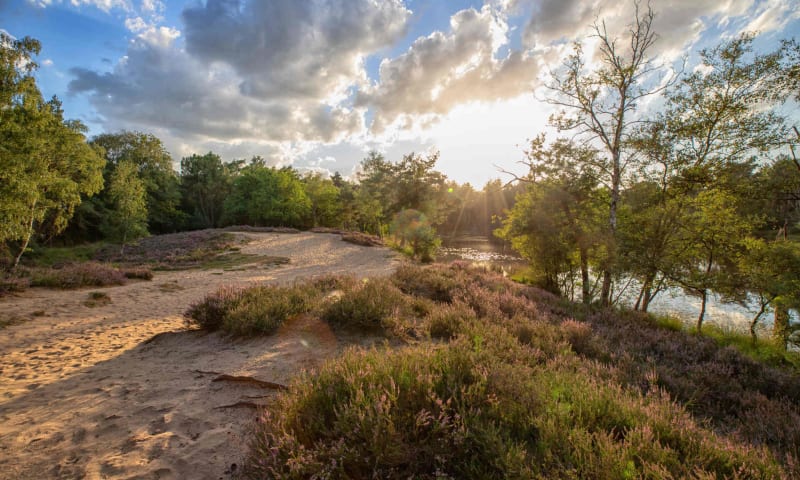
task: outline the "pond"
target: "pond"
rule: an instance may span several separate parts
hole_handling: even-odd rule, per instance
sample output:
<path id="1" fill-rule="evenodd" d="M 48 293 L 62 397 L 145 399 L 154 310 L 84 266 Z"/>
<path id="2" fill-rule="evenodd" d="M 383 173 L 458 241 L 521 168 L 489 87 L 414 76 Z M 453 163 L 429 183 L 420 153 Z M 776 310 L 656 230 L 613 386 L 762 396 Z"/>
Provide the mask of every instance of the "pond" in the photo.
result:
<path id="1" fill-rule="evenodd" d="M 480 236 L 458 236 L 444 240 L 436 259 L 445 262 L 460 260 L 472 262 L 478 265 L 500 268 L 507 275 L 520 271 L 527 267 L 527 262 L 508 247 L 490 242 L 488 238 Z M 711 294 L 706 309 L 705 322 L 737 330 L 748 331 L 750 322 L 759 309 L 754 301 L 747 306 L 723 302 L 717 294 Z M 659 294 L 651 304 L 648 310 L 653 313 L 669 315 L 679 318 L 688 324 L 693 325 L 700 311 L 700 299 L 686 295 L 680 288 L 672 288 Z M 638 285 L 632 280 L 620 297 L 622 305 L 633 306 L 638 294 Z M 761 319 L 762 328 L 771 328 L 772 315 L 768 314 Z"/>

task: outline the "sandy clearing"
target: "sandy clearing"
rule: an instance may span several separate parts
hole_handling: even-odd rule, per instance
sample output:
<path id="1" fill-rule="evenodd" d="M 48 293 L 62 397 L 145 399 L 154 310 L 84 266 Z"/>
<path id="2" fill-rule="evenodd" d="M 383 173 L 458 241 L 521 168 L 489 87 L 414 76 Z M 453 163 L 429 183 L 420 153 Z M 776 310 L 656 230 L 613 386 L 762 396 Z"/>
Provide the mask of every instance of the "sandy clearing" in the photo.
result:
<path id="1" fill-rule="evenodd" d="M 246 429 L 257 414 L 250 408 L 215 408 L 241 401 L 265 402 L 261 396 L 274 394 L 251 386 L 212 381 L 216 376 L 196 371 L 214 371 L 283 383 L 303 369 L 312 368 L 342 348 L 326 324 L 307 318 L 298 318 L 267 339 L 235 340 L 185 329 L 182 314 L 190 304 L 223 285 L 243 286 L 253 282 L 281 282 L 328 273 L 352 273 L 362 277 L 388 274 L 397 266 L 397 257 L 388 249 L 362 247 L 343 242 L 338 235 L 310 234 L 245 233 L 250 242 L 242 247 L 242 253 L 290 257 L 290 265 L 239 271 L 204 270 L 157 272 L 153 281 L 101 289 L 111 297 L 110 305 L 90 308 L 83 304 L 92 288 L 74 291 L 33 289 L 21 295 L 0 300 L 0 311 L 26 317 L 39 316 L 0 331 L 0 479 L 74 478 L 177 479 L 228 479 L 232 464 L 240 464 L 246 441 Z"/>

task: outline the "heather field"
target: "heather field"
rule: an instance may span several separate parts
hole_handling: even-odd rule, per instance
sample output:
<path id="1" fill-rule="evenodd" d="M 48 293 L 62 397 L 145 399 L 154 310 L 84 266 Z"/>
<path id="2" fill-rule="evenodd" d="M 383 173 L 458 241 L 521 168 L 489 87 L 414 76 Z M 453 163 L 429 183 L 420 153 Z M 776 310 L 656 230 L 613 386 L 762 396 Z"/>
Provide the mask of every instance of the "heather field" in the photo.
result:
<path id="1" fill-rule="evenodd" d="M 516 284 L 498 275 L 457 263 L 430 267 L 402 266 L 390 278 L 359 280 L 344 275 L 295 283 L 290 286 L 218 290 L 186 311 L 191 322 L 206 330 L 221 330 L 237 338 L 272 334 L 285 322 L 299 316 L 327 323 L 341 340 L 356 334 L 386 339 L 369 348 L 353 347 L 314 370 L 302 374 L 261 412 L 250 439 L 243 478 L 796 478 L 800 473 L 800 377 L 790 354 L 764 363 L 714 339 L 677 330 L 673 324 L 641 314 L 591 309 L 564 302 L 541 290 Z"/>

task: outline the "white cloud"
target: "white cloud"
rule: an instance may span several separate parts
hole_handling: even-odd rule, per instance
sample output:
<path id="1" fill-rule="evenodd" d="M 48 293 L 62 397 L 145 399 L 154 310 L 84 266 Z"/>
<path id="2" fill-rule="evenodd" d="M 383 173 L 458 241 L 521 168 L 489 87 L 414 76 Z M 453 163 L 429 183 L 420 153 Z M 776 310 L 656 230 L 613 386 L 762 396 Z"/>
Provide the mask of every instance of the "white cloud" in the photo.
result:
<path id="1" fill-rule="evenodd" d="M 140 32 L 147 29 L 148 27 L 147 23 L 140 17 L 133 17 L 125 20 L 125 27 L 130 31 L 136 33 Z"/>
<path id="2" fill-rule="evenodd" d="M 90 6 L 101 10 L 107 13 L 114 9 L 120 9 L 126 11 L 131 10 L 131 4 L 126 0 L 68 0 L 69 4 L 75 7 Z M 29 4 L 42 8 L 48 7 L 54 4 L 61 4 L 65 0 L 27 0 Z"/>
<path id="3" fill-rule="evenodd" d="M 54 65 L 54 64 L 53 60 L 49 59 L 45 59 L 41 62 L 44 67 L 50 67 Z"/>
<path id="4" fill-rule="evenodd" d="M 364 110 L 347 105 L 350 86 L 366 81 L 363 59 L 375 50 L 389 45 L 404 33 L 409 12 L 399 1 L 349 0 L 307 0 L 291 2 L 233 2 L 222 0 L 210 0 L 205 4 L 188 8 L 183 12 L 184 31 L 132 19 L 128 24 L 140 32 L 112 72 L 102 73 L 75 68 L 70 92 L 85 93 L 109 129 L 146 127 L 165 130 L 192 143 L 229 142 L 244 144 L 251 142 L 334 142 L 364 130 Z M 185 50 L 174 42 L 179 34 L 185 36 Z"/>
<path id="5" fill-rule="evenodd" d="M 533 91 L 533 83 L 538 73 L 538 61 L 529 52 L 513 51 L 501 59 L 496 58 L 497 51 L 507 43 L 508 25 L 490 6 L 485 6 L 479 11 L 468 9 L 457 12 L 451 19 L 450 31 L 446 34 L 438 31 L 416 40 L 405 53 L 396 58 L 383 60 L 380 66 L 378 83 L 359 94 L 357 104 L 375 108 L 373 130 L 379 133 L 391 125 L 406 126 L 416 122 L 434 121 L 438 115 L 446 114 L 459 104 L 474 101 L 491 101 L 518 96 L 521 92 Z"/>
<path id="6" fill-rule="evenodd" d="M 164 49 L 168 48 L 182 33 L 178 30 L 170 27 L 162 26 L 145 26 L 143 30 L 139 33 L 138 38 L 151 45 Z"/>

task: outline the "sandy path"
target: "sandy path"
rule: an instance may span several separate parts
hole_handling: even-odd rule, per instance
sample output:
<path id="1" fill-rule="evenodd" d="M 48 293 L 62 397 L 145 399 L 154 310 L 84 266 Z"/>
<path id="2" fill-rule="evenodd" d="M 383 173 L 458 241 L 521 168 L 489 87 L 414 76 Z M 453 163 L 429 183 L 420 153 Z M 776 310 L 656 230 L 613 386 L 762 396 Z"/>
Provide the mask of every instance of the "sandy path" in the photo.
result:
<path id="1" fill-rule="evenodd" d="M 270 338 L 235 340 L 185 329 L 182 314 L 189 305 L 222 285 L 244 285 L 256 281 L 280 282 L 319 274 L 351 272 L 359 276 L 388 275 L 398 260 L 387 249 L 361 247 L 342 242 L 337 235 L 248 233 L 251 242 L 241 248 L 243 253 L 290 257 L 290 265 L 242 271 L 200 270 L 157 273 L 153 281 L 101 289 L 111 297 L 110 305 L 92 308 L 82 305 L 91 289 L 68 291 L 34 289 L 16 297 L 0 299 L 0 310 L 28 318 L 36 311 L 39 317 L 0 331 L 0 479 L 74 478 L 199 479 L 229 478 L 232 463 L 238 464 L 246 443 L 246 429 L 256 414 L 250 408 L 215 408 L 268 395 L 272 392 L 242 385 L 212 381 L 216 376 L 196 371 L 215 371 L 284 383 L 301 370 L 312 367 L 339 350 L 339 344 L 326 325 L 303 317 L 291 322 Z"/>

